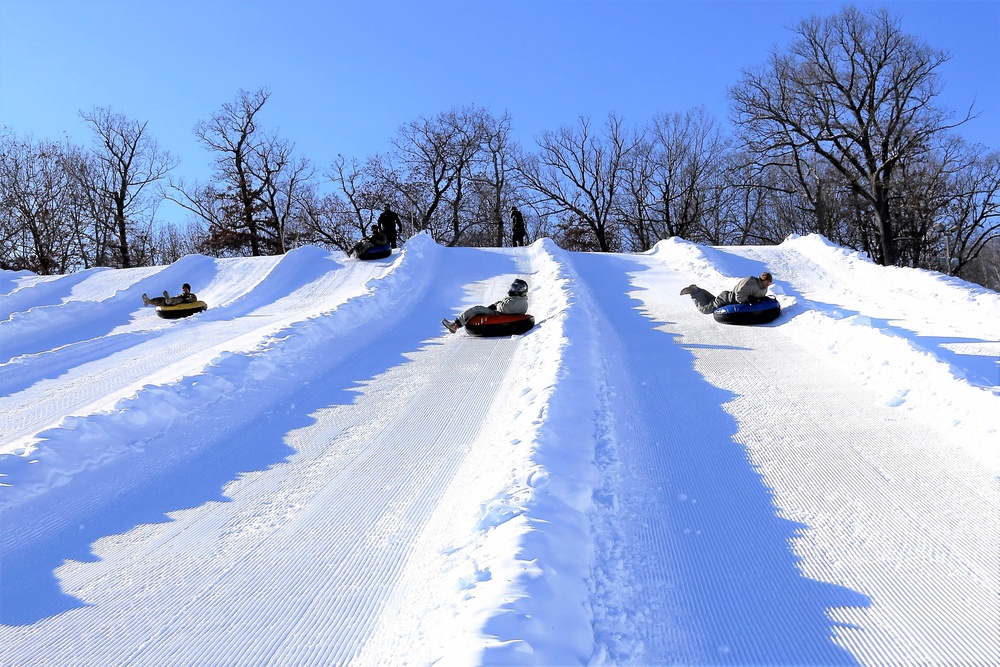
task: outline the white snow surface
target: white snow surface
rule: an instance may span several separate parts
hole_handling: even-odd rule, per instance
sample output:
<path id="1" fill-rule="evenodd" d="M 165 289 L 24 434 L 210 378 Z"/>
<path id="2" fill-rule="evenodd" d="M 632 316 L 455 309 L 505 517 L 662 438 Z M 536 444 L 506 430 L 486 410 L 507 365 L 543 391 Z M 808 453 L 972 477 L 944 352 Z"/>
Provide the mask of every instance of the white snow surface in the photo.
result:
<path id="1" fill-rule="evenodd" d="M 362 262 L 310 246 L 277 257 L 224 260 L 191 255 L 170 266 L 46 276 L 0 272 L 0 661 L 1 665 L 789 665 L 1000 664 L 1000 295 L 955 278 L 923 270 L 881 267 L 818 236 L 791 237 L 776 247 L 710 247 L 670 238 L 644 254 L 574 254 L 543 239 L 524 249 L 446 248 L 419 234 L 388 259 Z M 679 289 L 693 282 L 715 293 L 766 269 L 783 314 L 767 326 L 728 326 L 698 312 Z M 522 336 L 489 338 L 447 333 L 439 322 L 469 306 L 499 299 L 517 276 L 528 280 L 535 327 Z M 181 320 L 160 320 L 139 296 L 177 290 L 186 281 L 210 309 Z"/>

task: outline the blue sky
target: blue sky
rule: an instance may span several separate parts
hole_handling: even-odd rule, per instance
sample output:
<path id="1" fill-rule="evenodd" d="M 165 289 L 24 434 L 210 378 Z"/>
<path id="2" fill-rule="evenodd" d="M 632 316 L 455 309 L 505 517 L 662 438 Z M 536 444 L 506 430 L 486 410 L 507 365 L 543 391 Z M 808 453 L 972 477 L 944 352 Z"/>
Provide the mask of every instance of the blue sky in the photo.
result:
<path id="1" fill-rule="evenodd" d="M 197 180 L 207 175 L 211 156 L 196 142 L 191 128 L 244 90 L 267 86 L 273 95 L 259 116 L 264 126 L 296 144 L 296 150 L 323 169 L 340 153 L 361 159 L 386 149 L 401 124 L 473 102 L 498 114 L 510 112 L 516 137 L 531 149 L 536 135 L 587 116 L 600 121 L 612 110 L 631 123 L 644 124 L 657 114 L 703 106 L 728 128 L 728 88 L 739 81 L 741 70 L 764 63 L 772 46 L 783 47 L 794 37 L 790 29 L 806 16 L 835 14 L 845 3 L 820 1 L 768 1 L 510 0 L 411 2 L 145 0 L 0 0 L 0 124 L 22 135 L 89 145 L 91 134 L 77 112 L 104 105 L 133 119 L 148 121 L 152 136 L 182 161 L 174 175 Z M 1000 148 L 1000 0 L 938 2 L 913 0 L 857 5 L 886 7 L 901 18 L 903 29 L 953 56 L 941 70 L 945 84 L 944 104 L 958 113 L 974 102 L 982 115 L 961 131 L 969 140 Z"/>

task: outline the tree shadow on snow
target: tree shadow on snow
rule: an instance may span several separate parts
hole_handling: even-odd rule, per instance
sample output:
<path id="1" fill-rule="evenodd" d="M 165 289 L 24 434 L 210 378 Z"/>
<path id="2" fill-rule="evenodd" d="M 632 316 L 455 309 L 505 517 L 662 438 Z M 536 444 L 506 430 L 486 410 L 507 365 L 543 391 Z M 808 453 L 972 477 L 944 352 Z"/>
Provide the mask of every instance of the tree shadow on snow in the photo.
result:
<path id="1" fill-rule="evenodd" d="M 887 334 L 909 340 L 917 350 L 926 350 L 943 362 L 949 364 L 957 371 L 955 375 L 976 386 L 990 388 L 1000 385 L 1000 367 L 995 354 L 963 353 L 948 346 L 965 344 L 974 348 L 980 345 L 999 345 L 1000 340 L 992 340 L 927 336 L 920 334 L 889 319 L 873 317 L 863 312 L 807 298 L 788 284 L 781 282 L 779 275 L 778 293 L 794 297 L 794 303 L 783 307 L 781 316 L 770 325 L 775 326 L 801 312 L 815 311 L 837 320 L 859 318 L 857 323 L 881 330 Z M 739 256 L 718 248 L 704 248 L 705 256 L 722 272 L 737 276 L 758 275 L 769 267 L 759 261 Z M 934 303 L 928 302 L 927 309 L 934 309 Z"/>
<path id="2" fill-rule="evenodd" d="M 959 351 L 963 346 L 975 349 L 984 348 L 990 350 L 1000 348 L 1000 341 L 980 338 L 948 337 L 922 335 L 889 319 L 872 317 L 861 312 L 836 305 L 803 298 L 800 294 L 795 293 L 797 300 L 794 305 L 782 311 L 782 315 L 771 324 L 778 326 L 787 315 L 794 316 L 796 312 L 816 311 L 836 320 L 852 319 L 855 326 L 864 326 L 878 330 L 888 336 L 900 338 L 909 342 L 916 352 L 926 351 L 940 361 L 950 366 L 955 377 L 963 379 L 975 386 L 989 388 L 1000 385 L 1000 365 L 995 354 L 978 354 Z"/>
<path id="3" fill-rule="evenodd" d="M 266 469 L 286 459 L 294 451 L 282 441 L 291 423 L 272 414 L 253 417 L 235 431 L 215 430 L 207 416 L 144 443 L 143 452 L 126 455 L 92 475 L 80 474 L 65 486 L 48 492 L 39 502 L 17 509 L 17 533 L 27 535 L 22 544 L 5 544 L 0 553 L 0 624 L 26 625 L 88 604 L 63 592 L 55 571 L 66 561 L 99 562 L 91 547 L 99 538 L 125 533 L 140 525 L 172 522 L 167 513 L 194 507 L 210 502 L 230 502 L 221 489 L 244 472 Z M 140 469 L 150 464 L 149 455 L 156 450 L 171 450 L 155 458 L 157 470 L 148 474 Z M 44 526 L 43 537 L 35 538 L 24 526 Z M 300 415 L 302 426 L 309 421 Z"/>
<path id="4" fill-rule="evenodd" d="M 98 562 L 91 545 L 103 537 L 122 534 L 142 525 L 171 522 L 168 513 L 198 507 L 209 502 L 232 502 L 223 492 L 226 485 L 244 473 L 265 470 L 286 461 L 296 451 L 284 441 L 288 433 L 314 424 L 316 411 L 333 406 L 354 404 L 360 388 L 389 369 L 408 360 L 406 355 L 442 336 L 441 316 L 454 312 L 464 295 L 461 285 L 426 290 L 383 314 L 384 320 L 333 339 L 322 338 L 305 350 L 298 350 L 293 368 L 267 378 L 257 390 L 237 392 L 192 415 L 178 426 L 143 443 L 142 449 L 101 467 L 92 474 L 79 473 L 65 486 L 49 490 L 37 501 L 16 509 L 16 516 L 0 516 L 0 624 L 22 627 L 89 604 L 64 592 L 56 573 L 65 561 Z M 462 260 L 461 275 L 470 282 L 491 277 L 497 270 L 516 271 L 512 258 L 498 257 L 496 263 L 484 262 L 474 253 L 454 253 L 455 260 Z"/>
<path id="5" fill-rule="evenodd" d="M 596 629 L 598 641 L 608 646 L 613 661 L 652 663 L 697 662 L 711 664 L 858 664 L 854 657 L 832 642 L 835 623 L 826 615 L 831 608 L 869 606 L 869 599 L 859 592 L 805 577 L 791 542 L 809 527 L 780 517 L 771 492 L 736 438 L 738 423 L 722 408 L 734 395 L 710 384 L 694 368 L 692 353 L 658 323 L 642 314 L 643 304 L 634 297 L 628 275 L 646 270 L 643 265 L 627 257 L 581 256 L 574 263 L 622 347 L 620 360 L 635 387 L 610 387 L 616 424 L 615 438 L 598 450 L 598 460 L 613 461 L 616 508 L 611 512 L 621 547 L 621 562 L 631 563 L 620 604 L 624 615 L 638 618 L 640 649 L 621 643 L 611 630 Z"/>

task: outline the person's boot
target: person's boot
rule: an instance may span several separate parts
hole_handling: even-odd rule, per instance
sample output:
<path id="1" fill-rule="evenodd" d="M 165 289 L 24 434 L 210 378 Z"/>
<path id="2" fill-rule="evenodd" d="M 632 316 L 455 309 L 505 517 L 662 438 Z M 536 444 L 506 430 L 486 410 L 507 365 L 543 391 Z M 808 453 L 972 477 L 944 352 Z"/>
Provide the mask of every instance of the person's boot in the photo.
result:
<path id="1" fill-rule="evenodd" d="M 149 306 L 150 305 L 150 301 L 147 295 L 148 294 L 143 293 L 142 296 L 143 302 L 145 306 Z"/>
<path id="2" fill-rule="evenodd" d="M 459 324 L 457 320 L 455 321 L 448 320 L 447 318 L 442 319 L 442 324 L 447 328 L 450 333 L 456 333 L 459 327 Z"/>
<path id="3" fill-rule="evenodd" d="M 680 292 L 681 295 L 688 295 L 696 289 L 698 287 L 694 284 L 692 284 L 687 287 L 683 288 Z"/>

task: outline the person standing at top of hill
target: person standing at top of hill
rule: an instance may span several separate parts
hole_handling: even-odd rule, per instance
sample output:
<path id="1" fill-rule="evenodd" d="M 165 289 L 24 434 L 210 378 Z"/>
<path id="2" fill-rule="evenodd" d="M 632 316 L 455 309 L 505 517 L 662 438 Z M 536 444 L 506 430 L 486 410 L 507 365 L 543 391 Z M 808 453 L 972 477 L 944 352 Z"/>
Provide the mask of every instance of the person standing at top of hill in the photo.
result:
<path id="1" fill-rule="evenodd" d="M 517 207 L 512 207 L 511 211 L 512 229 L 512 245 L 515 247 L 525 245 L 526 233 L 524 220 L 522 214 Z"/>
<path id="2" fill-rule="evenodd" d="M 706 314 L 711 314 L 720 307 L 731 304 L 751 304 L 767 298 L 767 290 L 773 282 L 772 274 L 766 271 L 758 276 L 750 276 L 739 281 L 732 291 L 723 291 L 717 296 L 693 284 L 680 290 L 680 295 L 690 295 L 699 311 Z"/>
<path id="3" fill-rule="evenodd" d="M 399 217 L 391 208 L 390 204 L 386 203 L 384 210 L 380 215 L 377 222 L 391 248 L 395 249 L 397 246 L 397 239 L 398 229 L 401 223 Z"/>
<path id="4" fill-rule="evenodd" d="M 165 290 L 162 297 L 156 297 L 150 298 L 144 293 L 142 296 L 144 305 L 162 306 L 167 305 L 176 305 L 184 303 L 192 303 L 198 300 L 196 295 L 192 293 L 190 284 L 184 283 L 182 286 L 182 291 L 180 295 L 170 297 L 168 292 Z"/>
<path id="5" fill-rule="evenodd" d="M 465 310 L 455 320 L 443 319 L 442 323 L 450 333 L 455 333 L 460 328 L 465 326 L 469 320 L 478 315 L 494 315 L 498 314 L 515 315 L 522 315 L 527 313 L 527 300 L 528 284 L 523 279 L 514 279 L 505 298 L 488 306 L 476 305 Z"/>

